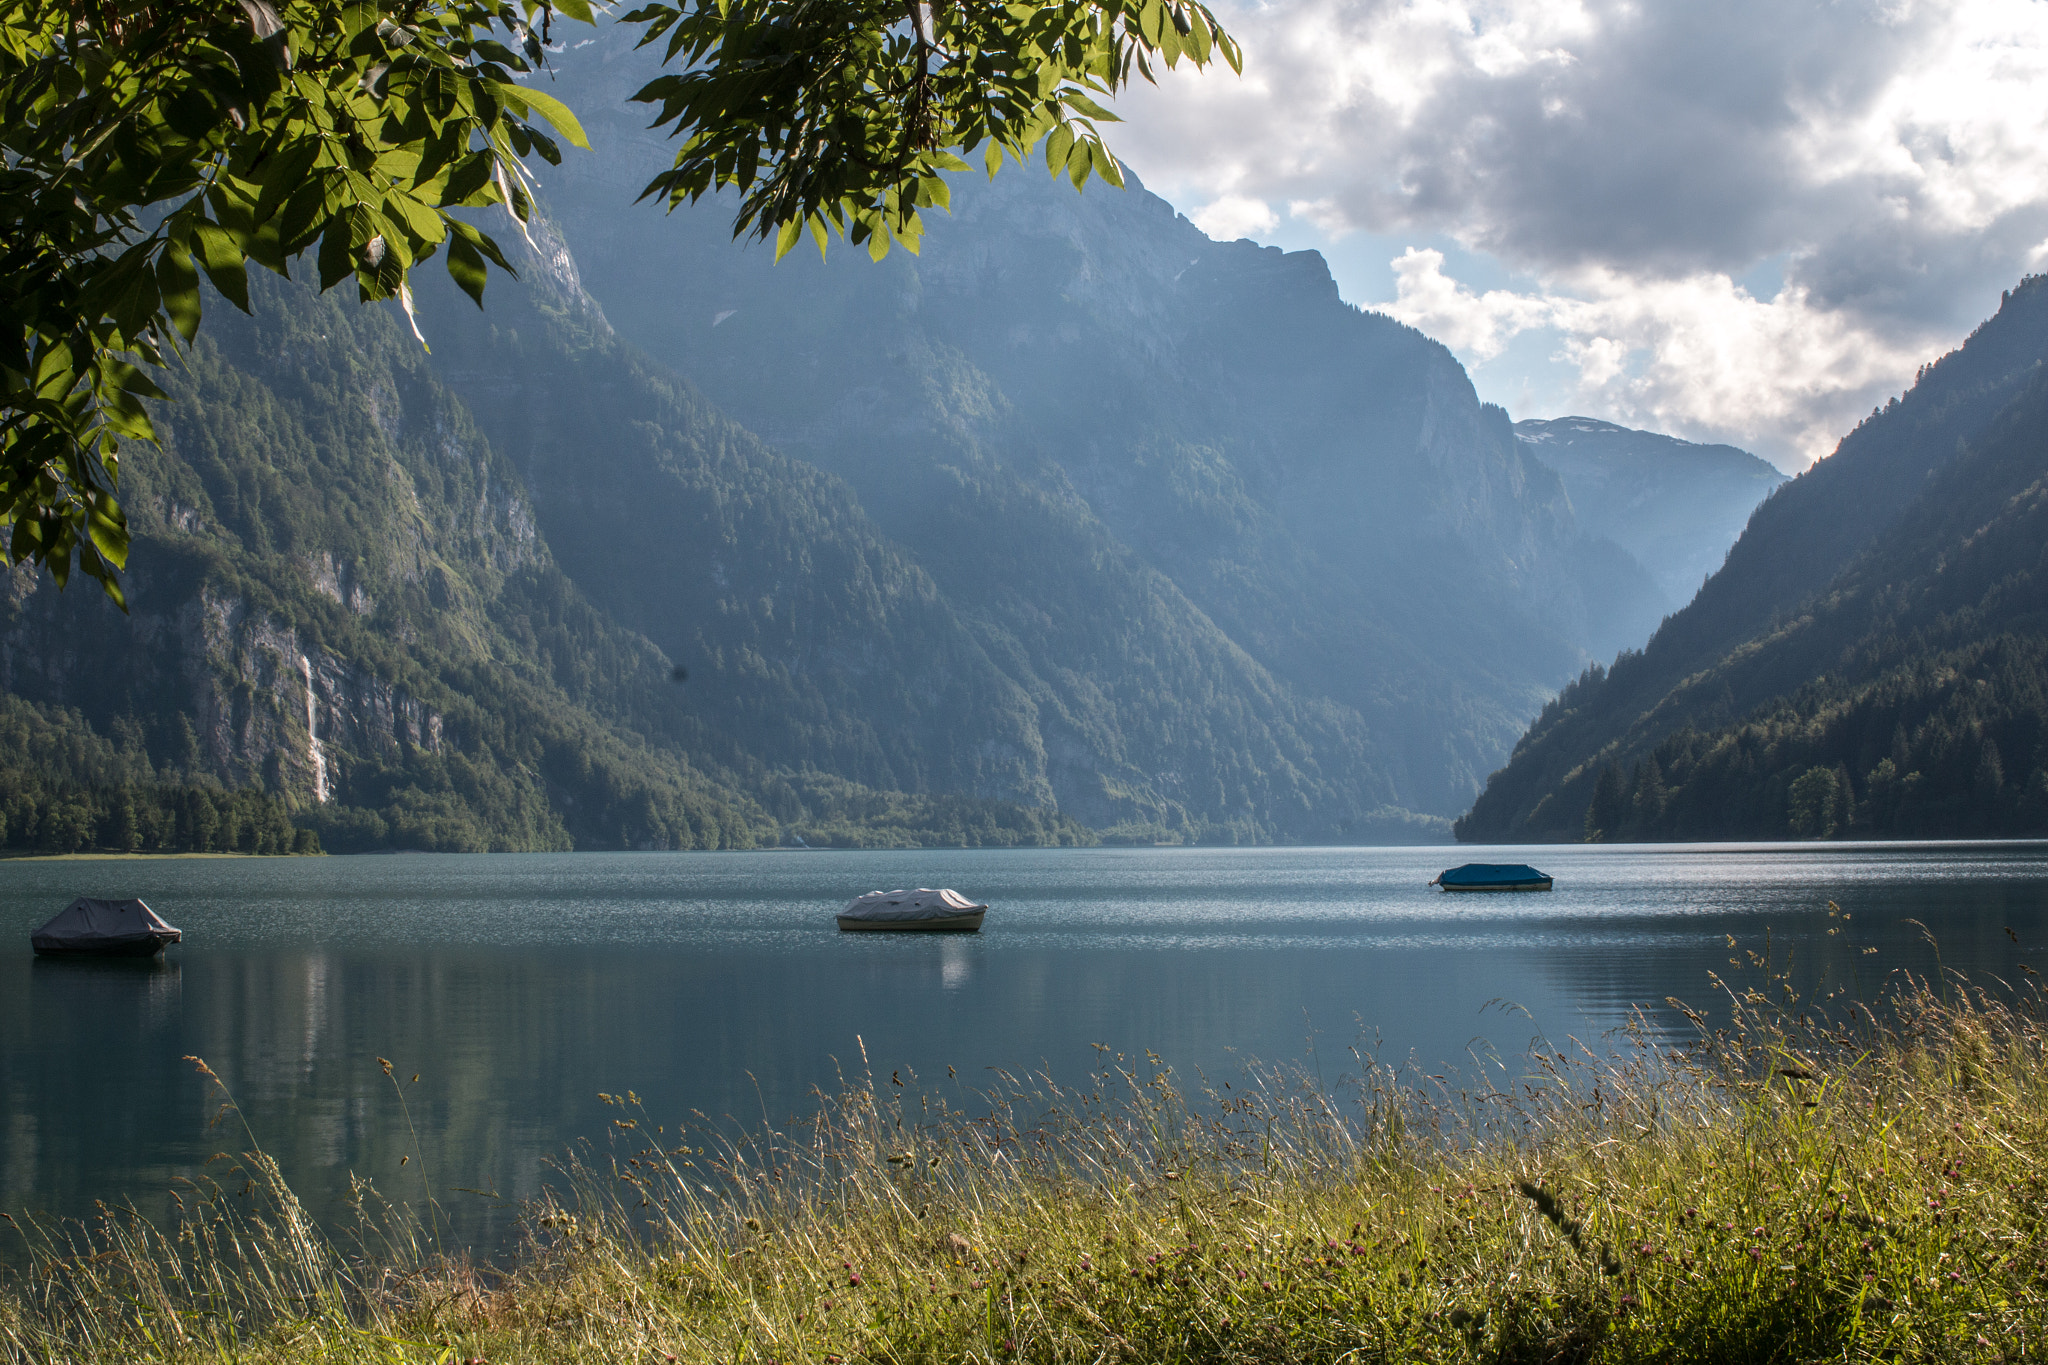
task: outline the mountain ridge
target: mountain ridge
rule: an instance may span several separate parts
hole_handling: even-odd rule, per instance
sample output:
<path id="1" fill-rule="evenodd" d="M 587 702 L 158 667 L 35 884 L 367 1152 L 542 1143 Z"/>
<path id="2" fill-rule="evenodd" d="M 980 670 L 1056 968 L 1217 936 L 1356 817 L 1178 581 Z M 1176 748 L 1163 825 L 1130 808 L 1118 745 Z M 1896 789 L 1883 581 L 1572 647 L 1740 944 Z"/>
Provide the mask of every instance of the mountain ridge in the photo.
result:
<path id="1" fill-rule="evenodd" d="M 1593 533 L 1611 539 L 1646 568 L 1676 611 L 1723 562 L 1759 502 L 1786 479 L 1784 475 L 1759 457 L 1726 444 L 1698 443 L 1584 417 L 1516 421 L 1515 433 L 1539 462 L 1559 474 L 1581 522 Z"/>
<path id="2" fill-rule="evenodd" d="M 1174 593 L 1275 682 L 1286 707 L 1354 715 L 1361 738 L 1340 767 L 1370 778 L 1351 803 L 1451 814 L 1464 807 L 1537 707 L 1590 656 L 1642 638 L 1667 605 L 1624 551 L 1578 526 L 1558 476 L 1522 452 L 1505 412 L 1483 406 L 1451 353 L 1406 325 L 1344 304 L 1320 256 L 1211 241 L 1144 188 L 1079 194 L 1021 170 L 994 178 L 959 177 L 948 215 L 932 215 L 920 253 L 872 263 L 797 251 L 774 265 L 765 246 L 734 251 L 722 200 L 662 213 L 618 213 L 615 195 L 667 160 L 663 142 L 606 111 L 635 86 L 631 54 L 593 49 L 557 75 L 608 153 L 565 161 L 542 189 L 588 289 L 620 336 L 698 385 L 715 404 L 774 446 L 844 478 L 882 530 L 913 550 L 967 619 L 995 613 L 1043 686 L 1034 695 L 1072 707 L 1057 660 L 1087 647 L 1063 628 L 1002 605 L 1005 594 L 1034 590 L 972 566 L 928 528 L 948 523 L 970 541 L 1019 507 L 1070 509 L 1037 525 L 1058 559 L 1097 558 L 1112 543 Z"/>
<path id="3" fill-rule="evenodd" d="M 1923 368 L 1913 389 L 1867 418 L 1825 462 L 1775 491 L 1760 507 L 1720 573 L 1639 652 L 1583 675 L 1547 709 L 1456 830 L 1463 840 L 1784 836 L 1865 832 L 1890 836 L 2037 831 L 2048 808 L 2021 800 L 2041 765 L 2039 690 L 2022 661 L 2040 659 L 2040 525 L 2031 519 L 2048 464 L 2037 434 L 2048 421 L 2048 278 L 2028 277 L 1962 347 Z"/>
<path id="4" fill-rule="evenodd" d="M 134 461 L 138 562 L 134 616 L 90 609 L 73 635 L 49 585 L 17 574 L 0 614 L 0 685 L 88 743 L 133 725 L 143 780 L 269 792 L 329 848 L 754 847 L 777 842 L 1357 842 L 1442 837 L 1540 704 L 1590 656 L 1641 636 L 1663 609 L 1654 584 L 1626 549 L 1582 524 L 1565 484 L 1477 394 L 1451 352 L 1399 322 L 1344 305 L 1320 256 L 1211 241 L 1143 188 L 1083 195 L 1021 173 L 962 188 L 918 256 L 873 263 L 733 250 L 719 201 L 674 216 L 620 213 L 616 192 L 647 145 L 597 120 L 632 151 L 547 174 L 522 283 L 496 282 L 481 314 L 445 280 L 416 286 L 427 355 L 390 308 L 353 310 L 276 280 L 261 282 L 254 319 L 216 308 L 164 415 L 165 449 Z"/>

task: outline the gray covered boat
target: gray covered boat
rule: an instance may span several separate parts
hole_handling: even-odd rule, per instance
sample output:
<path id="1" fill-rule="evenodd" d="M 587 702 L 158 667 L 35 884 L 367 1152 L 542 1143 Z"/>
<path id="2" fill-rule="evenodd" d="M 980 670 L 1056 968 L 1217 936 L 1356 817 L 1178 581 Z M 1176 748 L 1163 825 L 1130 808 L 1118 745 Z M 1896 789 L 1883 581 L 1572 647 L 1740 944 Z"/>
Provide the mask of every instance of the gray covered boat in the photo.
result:
<path id="1" fill-rule="evenodd" d="M 836 917 L 841 931 L 975 932 L 980 929 L 987 906 L 969 901 L 951 889 L 920 889 L 913 891 L 874 891 L 856 898 Z"/>
<path id="2" fill-rule="evenodd" d="M 168 944 L 181 942 L 181 931 L 163 921 L 141 899 L 107 900 L 80 897 L 30 935 L 35 953 L 48 955 L 148 957 L 162 953 Z"/>

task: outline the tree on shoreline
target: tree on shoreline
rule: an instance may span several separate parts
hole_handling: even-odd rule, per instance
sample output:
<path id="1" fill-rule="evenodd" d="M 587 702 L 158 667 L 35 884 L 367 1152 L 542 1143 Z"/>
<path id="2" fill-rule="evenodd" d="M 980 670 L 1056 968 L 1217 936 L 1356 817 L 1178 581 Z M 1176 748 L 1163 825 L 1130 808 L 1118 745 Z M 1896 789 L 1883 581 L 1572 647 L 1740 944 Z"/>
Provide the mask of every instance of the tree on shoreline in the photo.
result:
<path id="1" fill-rule="evenodd" d="M 472 211 L 503 205 L 523 231 L 531 210 L 524 158 L 560 159 L 556 136 L 588 146 L 574 113 L 534 83 L 558 21 L 597 22 L 588 0 L 164 0 L 0 0 L 0 531 L 0 561 L 45 566 L 62 587 L 75 565 L 118 603 L 129 534 L 118 496 L 120 443 L 154 438 L 147 402 L 165 397 L 147 374 L 198 333 L 202 274 L 225 299 L 247 310 L 249 262 L 283 274 L 309 257 L 323 290 L 353 279 L 363 302 L 396 298 L 411 315 L 410 270 L 439 253 L 453 279 L 480 304 L 490 268 L 511 269 Z M 879 259 L 895 242 L 916 251 L 922 210 L 947 204 L 945 175 L 978 151 L 988 174 L 1044 145 L 1048 168 L 1081 186 L 1091 174 L 1122 184 L 1097 124 L 1115 118 L 1099 103 L 1162 62 L 1240 66 L 1240 52 L 1200 0 L 1074 0 L 1006 5 L 880 0 L 688 0 L 648 5 L 625 16 L 674 68 L 635 95 L 681 143 L 674 165 L 642 192 L 675 207 L 727 186 L 742 194 L 734 232 L 775 238 L 779 256 L 809 231 L 821 251 L 840 233 Z"/>

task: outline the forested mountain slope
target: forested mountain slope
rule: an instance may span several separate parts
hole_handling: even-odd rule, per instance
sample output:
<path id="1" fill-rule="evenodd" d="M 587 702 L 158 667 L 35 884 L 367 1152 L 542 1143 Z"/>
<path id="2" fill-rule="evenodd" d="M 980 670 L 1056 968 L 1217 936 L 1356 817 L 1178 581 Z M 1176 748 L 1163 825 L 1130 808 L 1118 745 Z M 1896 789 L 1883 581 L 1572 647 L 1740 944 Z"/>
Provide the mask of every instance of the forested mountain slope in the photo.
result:
<path id="1" fill-rule="evenodd" d="M 2042 503 L 2048 475 L 2048 281 L 2027 279 L 1963 347 L 1924 370 L 1913 390 L 1860 425 L 1831 457 L 1779 490 L 1758 511 L 1722 571 L 1639 653 L 1623 654 L 1611 670 L 1592 669 L 1547 709 L 1457 830 L 1462 839 L 1762 837 L 1841 834 L 1974 835 L 2048 829 L 2042 701 L 2048 630 L 2043 614 L 2048 530 Z"/>
<path id="2" fill-rule="evenodd" d="M 1674 609 L 1684 605 L 1722 562 L 1759 503 L 1786 478 L 1766 461 L 1732 446 L 1696 443 L 1583 417 L 1517 421 L 1515 433 L 1534 457 L 1561 477 L 1582 527 L 1619 544 L 1645 566 Z"/>
<path id="3" fill-rule="evenodd" d="M 907 539 L 882 535 L 843 481 L 767 448 L 619 340 L 577 285 L 573 260 L 548 242 L 532 295 L 497 295 L 483 318 L 446 291 L 423 295 L 437 321 L 435 365 L 522 470 L 548 541 L 584 590 L 688 670 L 693 712 L 706 726 L 692 743 L 713 748 L 725 762 L 817 769 L 900 790 L 961 792 L 1047 806 L 1123 836 L 1244 840 L 1412 838 L 1431 829 L 1399 809 L 1357 716 L 1292 695 L 1159 574 L 1112 541 L 1075 501 L 1012 479 L 995 465 L 957 466 L 955 483 L 973 508 L 934 508 L 931 522 L 951 532 Z M 998 566 L 1017 581 L 1008 595 L 960 606 L 947 578 L 961 558 Z"/>
<path id="4" fill-rule="evenodd" d="M 196 838 L 191 818 L 138 825 L 133 810 L 190 806 L 196 792 L 267 791 L 330 848 L 744 847 L 807 831 L 889 841 L 1076 838 L 1078 826 L 1002 803 L 903 801 L 831 774 L 778 771 L 712 739 L 662 651 L 591 604 L 552 555 L 521 471 L 494 451 L 394 316 L 281 282 L 259 281 L 253 319 L 217 303 L 202 341 L 170 377 L 161 451 L 131 451 L 123 482 L 136 534 L 127 617 L 90 592 L 58 593 L 46 578 L 14 571 L 0 600 L 0 686 L 13 695 L 4 719 L 44 738 L 0 761 L 9 845 L 275 848 L 270 806 L 221 833 L 226 806 Z"/>
<path id="5" fill-rule="evenodd" d="M 588 288 L 621 336 L 683 375 L 768 443 L 843 478 L 878 525 L 914 559 L 1031 698 L 1048 728 L 1050 779 L 1062 805 L 1095 820 L 1187 808 L 1214 819 L 1298 766 L 1252 813 L 1293 837 L 1335 837 L 1376 802 L 1447 815 L 1462 808 L 1544 698 L 1588 658 L 1646 638 L 1665 605 L 1644 572 L 1611 542 L 1584 533 L 1556 476 L 1522 451 L 1505 413 L 1481 404 L 1449 351 L 1408 327 L 1343 304 L 1320 256 L 1210 240 L 1143 188 L 1074 190 L 1034 166 L 956 180 L 951 214 L 932 213 L 920 256 L 898 252 L 877 266 L 843 245 L 823 264 L 808 242 L 777 265 L 765 244 L 734 250 L 727 203 L 621 209 L 671 149 L 612 111 L 644 75 L 642 60 L 600 44 L 563 60 L 561 88 L 591 116 L 596 154 L 568 158 L 542 188 Z M 1286 790 L 1339 818 L 1284 817 Z M 1188 770 L 1217 745 L 1242 756 L 1211 771 Z"/>
<path id="6" fill-rule="evenodd" d="M 480 313 L 443 280 L 418 289 L 426 355 L 397 315 L 267 282 L 253 320 L 218 305 L 164 415 L 165 451 L 135 454 L 123 486 L 138 510 L 132 617 L 17 574 L 0 617 L 0 687 L 71 746 L 27 763 L 5 842 L 50 841 L 49 830 L 195 827 L 191 792 L 248 791 L 283 804 L 213 814 L 277 846 L 281 810 L 332 848 L 740 847 L 768 842 L 1053 842 L 1089 839 L 1350 842 L 1441 837 L 1547 694 L 1594 656 L 1645 637 L 1663 603 L 1640 563 L 1577 518 L 1563 484 L 1477 396 L 1450 352 L 1406 326 L 1344 305 L 1320 257 L 1211 241 L 1144 190 L 1075 192 L 1033 170 L 962 179 L 917 259 L 735 248 L 721 202 L 667 216 L 629 201 L 665 151 L 614 110 L 641 73 L 605 40 L 561 66 L 561 93 L 586 110 L 599 148 L 544 176 L 538 243 Z"/>

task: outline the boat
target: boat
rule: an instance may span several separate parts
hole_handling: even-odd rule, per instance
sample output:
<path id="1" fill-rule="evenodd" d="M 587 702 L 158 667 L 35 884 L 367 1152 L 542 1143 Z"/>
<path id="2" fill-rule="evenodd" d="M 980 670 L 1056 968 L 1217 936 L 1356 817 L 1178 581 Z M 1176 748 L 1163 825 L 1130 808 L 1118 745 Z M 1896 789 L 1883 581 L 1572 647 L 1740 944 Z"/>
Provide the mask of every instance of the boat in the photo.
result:
<path id="1" fill-rule="evenodd" d="M 946 932 L 978 932 L 988 906 L 971 902 L 951 889 L 919 889 L 915 890 L 873 891 L 853 899 L 836 918 L 841 931 Z"/>
<path id="2" fill-rule="evenodd" d="M 1472 863 L 1444 871 L 1428 884 L 1449 892 L 1549 891 L 1553 889 L 1553 879 L 1547 874 L 1525 864 L 1500 865 Z"/>
<path id="3" fill-rule="evenodd" d="M 181 931 L 163 921 L 140 899 L 110 900 L 79 897 L 30 935 L 32 947 L 38 955 L 149 957 L 161 954 L 167 945 L 182 941 Z"/>

